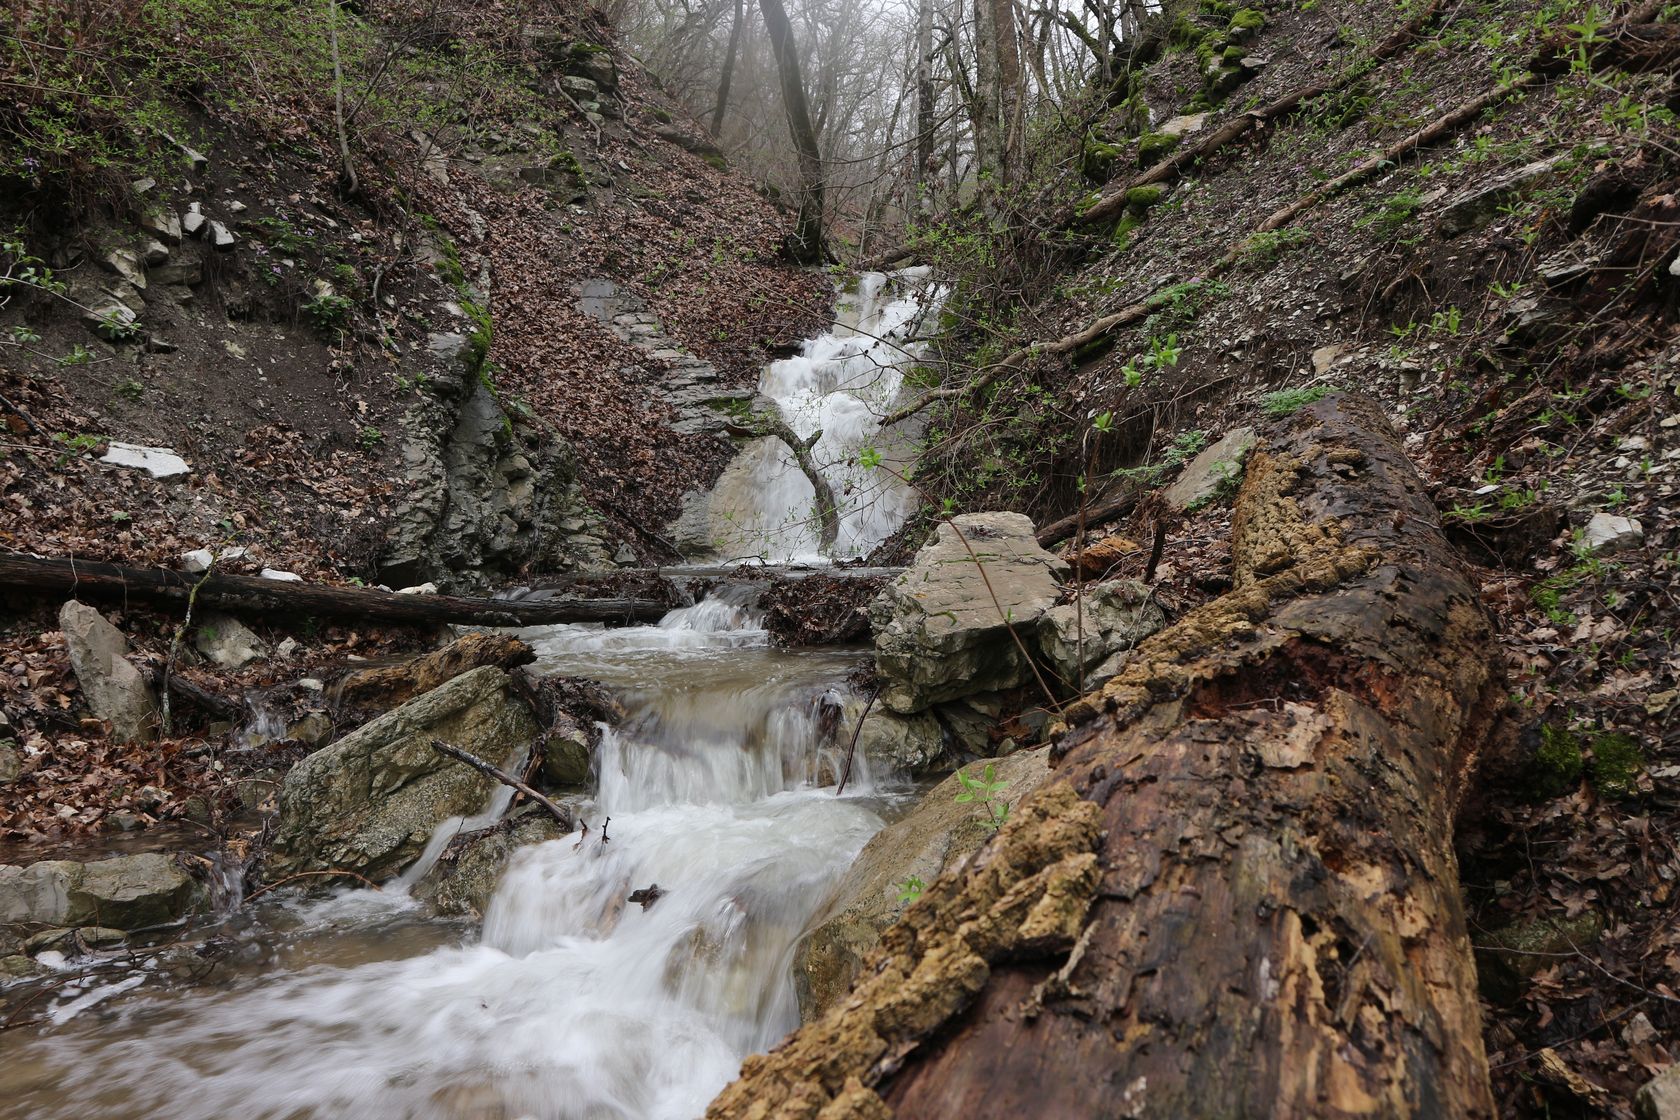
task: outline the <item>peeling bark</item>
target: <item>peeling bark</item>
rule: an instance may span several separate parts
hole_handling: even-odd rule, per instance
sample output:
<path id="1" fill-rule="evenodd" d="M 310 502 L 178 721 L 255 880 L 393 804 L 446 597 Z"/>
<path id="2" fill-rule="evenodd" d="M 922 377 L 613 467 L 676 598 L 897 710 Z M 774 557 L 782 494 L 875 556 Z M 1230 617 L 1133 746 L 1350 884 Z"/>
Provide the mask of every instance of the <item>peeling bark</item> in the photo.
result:
<path id="1" fill-rule="evenodd" d="M 847 1000 L 764 1056 L 747 1059 L 741 1078 L 714 1101 L 708 1117 L 990 1117 L 1059 1116 L 1492 1117 L 1493 1109 L 1451 836 L 1453 816 L 1499 696 L 1489 623 L 1420 483 L 1378 407 L 1360 397 L 1330 397 L 1280 422 L 1251 456 L 1233 524 L 1234 589 L 1141 645 L 1124 673 L 1070 710 L 1054 777 L 969 864 L 938 880 L 886 935 Z"/>

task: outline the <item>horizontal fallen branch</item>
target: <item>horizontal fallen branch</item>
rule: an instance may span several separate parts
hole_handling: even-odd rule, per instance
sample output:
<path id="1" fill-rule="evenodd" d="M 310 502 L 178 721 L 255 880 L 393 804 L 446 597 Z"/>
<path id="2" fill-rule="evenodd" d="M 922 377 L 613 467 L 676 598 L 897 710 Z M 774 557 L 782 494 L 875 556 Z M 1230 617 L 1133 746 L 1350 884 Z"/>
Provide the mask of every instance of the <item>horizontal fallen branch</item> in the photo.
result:
<path id="1" fill-rule="evenodd" d="M 573 830 L 574 824 L 570 815 L 565 809 L 520 779 L 460 748 L 435 738 L 431 742 L 432 749 L 465 764 L 529 797 L 548 812 L 568 834 Z"/>
<path id="2" fill-rule="evenodd" d="M 300 581 L 284 581 L 211 572 L 197 592 L 197 604 L 228 612 L 289 613 L 397 622 L 437 624 L 455 622 L 511 626 L 582 622 L 621 623 L 656 621 L 670 609 L 662 602 L 634 599 L 505 601 L 487 598 L 393 593 L 371 588 L 330 586 Z M 106 563 L 0 552 L 0 586 L 84 596 L 185 604 L 201 577 L 169 569 L 128 567 Z"/>

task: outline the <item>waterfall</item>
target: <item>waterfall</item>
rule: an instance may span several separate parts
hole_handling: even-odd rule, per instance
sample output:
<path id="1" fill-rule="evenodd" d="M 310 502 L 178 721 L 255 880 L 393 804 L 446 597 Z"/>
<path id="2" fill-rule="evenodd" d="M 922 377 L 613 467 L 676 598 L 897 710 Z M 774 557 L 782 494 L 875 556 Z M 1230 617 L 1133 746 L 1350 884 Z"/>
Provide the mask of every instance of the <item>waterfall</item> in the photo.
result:
<path id="1" fill-rule="evenodd" d="M 802 439 L 821 431 L 812 455 L 839 506 L 839 534 L 827 556 L 820 550 L 813 487 L 781 440 L 771 437 L 754 440 L 740 452 L 699 507 L 685 515 L 681 535 L 708 555 L 727 560 L 754 558 L 767 562 L 817 562 L 863 556 L 897 530 L 915 506 L 915 495 L 894 475 L 909 463 L 912 440 L 920 433 L 913 424 L 882 431 L 879 420 L 898 403 L 906 376 L 920 357 L 948 289 L 932 280 L 926 267 L 890 273 L 862 273 L 855 291 L 842 294 L 834 329 L 803 344 L 799 354 L 767 365 L 761 376 L 758 393 L 776 405 L 791 430 Z M 890 469 L 866 469 L 858 464 L 858 451 L 873 444 Z"/>

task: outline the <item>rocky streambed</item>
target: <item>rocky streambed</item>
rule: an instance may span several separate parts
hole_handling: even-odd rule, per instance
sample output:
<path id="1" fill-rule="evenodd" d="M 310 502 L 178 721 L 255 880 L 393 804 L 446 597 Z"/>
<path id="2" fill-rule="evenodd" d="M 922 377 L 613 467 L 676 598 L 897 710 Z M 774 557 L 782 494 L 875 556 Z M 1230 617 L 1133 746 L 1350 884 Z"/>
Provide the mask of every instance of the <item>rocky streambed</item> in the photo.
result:
<path id="1" fill-rule="evenodd" d="M 716 581 L 702 600 L 649 627 L 535 627 L 505 636 L 474 634 L 403 669 L 380 670 L 351 692 L 390 709 L 304 758 L 282 780 L 262 880 L 285 885 L 240 905 L 207 862 L 154 853 L 79 864 L 37 863 L 0 872 L 0 912 L 15 936 L 6 961 L 40 991 L 7 1039 L 0 1116 L 67 1116 L 696 1116 L 741 1062 L 841 996 L 875 940 L 916 893 L 986 841 L 997 808 L 964 800 L 953 766 L 993 783 L 1000 806 L 1019 801 L 1049 773 L 1040 740 L 1050 713 L 1039 682 L 1061 695 L 1063 676 L 1098 677 L 1163 618 L 1142 588 L 1116 581 L 1091 587 L 1070 632 L 1064 564 L 1035 543 L 1030 522 L 1015 515 L 971 515 L 946 526 L 869 607 L 873 647 L 776 647 L 764 627 L 763 581 Z M 431 749 L 442 738 L 545 787 L 570 819 L 564 824 L 500 783 Z M 976 584 L 973 550 L 986 566 L 990 591 Z"/>

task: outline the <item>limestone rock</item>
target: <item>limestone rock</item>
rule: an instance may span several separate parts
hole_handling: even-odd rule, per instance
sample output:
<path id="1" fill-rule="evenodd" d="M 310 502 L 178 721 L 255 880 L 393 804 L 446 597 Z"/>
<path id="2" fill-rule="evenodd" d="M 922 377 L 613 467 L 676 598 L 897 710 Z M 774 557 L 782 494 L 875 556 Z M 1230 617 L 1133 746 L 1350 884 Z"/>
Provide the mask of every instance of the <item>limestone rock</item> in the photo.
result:
<path id="1" fill-rule="evenodd" d="M 966 548 L 949 522 L 940 525 L 937 536 L 919 552 L 911 566 L 870 605 L 877 664 L 886 682 L 880 697 L 888 708 L 909 715 L 940 701 L 1018 686 L 1032 679 L 1031 668 L 1011 634 L 1010 627 L 1029 648 L 1044 616 L 1059 595 L 1057 580 L 1068 572 L 1067 564 L 1038 546 L 1030 519 L 1015 513 L 978 513 L 959 516 L 953 520 L 969 544 Z"/>
<path id="2" fill-rule="evenodd" d="M 218 221 L 210 221 L 209 226 L 209 241 L 216 250 L 225 252 L 231 250 L 236 246 L 238 238 L 227 226 Z"/>
<path id="3" fill-rule="evenodd" d="M 954 801 L 963 788 L 954 774 L 924 796 L 909 814 L 883 829 L 862 850 L 795 951 L 794 976 L 803 1021 L 817 1017 L 845 995 L 864 958 L 909 903 L 900 899 L 904 882 L 913 878 L 929 883 L 979 847 L 990 834 L 981 811 L 973 804 Z M 1049 779 L 1048 748 L 1038 748 L 995 761 L 994 779 L 1008 783 L 999 795 L 1014 806 Z M 977 777 L 987 763 L 974 763 L 963 771 Z"/>
<path id="4" fill-rule="evenodd" d="M 208 219 L 202 211 L 201 204 L 197 202 L 191 202 L 181 220 L 182 229 L 188 235 L 196 238 L 202 236 L 207 226 Z"/>
<path id="5" fill-rule="evenodd" d="M 142 673 L 125 658 L 129 648 L 126 637 L 94 608 L 72 600 L 61 608 L 58 621 L 66 640 L 71 665 L 87 703 L 94 716 L 111 722 L 113 737 L 120 742 L 138 742 L 152 737 L 158 722 L 158 706 L 151 686 Z"/>
<path id="6" fill-rule="evenodd" d="M 24 761 L 22 753 L 13 739 L 0 739 L 0 786 L 9 785 L 22 775 Z"/>
<path id="7" fill-rule="evenodd" d="M 112 465 L 144 470 L 154 478 L 163 479 L 190 473 L 192 468 L 185 460 L 168 448 L 151 447 L 110 441 L 107 445 L 107 451 L 100 461 Z"/>
<path id="8" fill-rule="evenodd" d="M 339 741 L 305 758 L 289 772 L 281 788 L 279 823 L 266 870 L 270 882 L 300 870 L 340 869 L 378 880 L 395 874 L 419 855 L 436 825 L 447 817 L 480 811 L 492 790 L 493 780 L 431 749 L 431 738 L 442 738 L 496 765 L 509 765 L 539 732 L 528 706 L 508 693 L 509 676 L 494 666 L 483 666 L 457 677 L 369 723 Z"/>
<path id="9" fill-rule="evenodd" d="M 489 828 L 463 835 L 452 841 L 438 862 L 414 887 L 412 894 L 444 914 L 482 916 L 510 859 L 519 848 L 560 838 L 563 834 L 557 822 L 539 807 L 530 806 L 527 811 L 504 820 Z"/>
<path id="10" fill-rule="evenodd" d="M 183 232 L 181 220 L 174 210 L 160 204 L 151 206 L 142 211 L 139 223 L 142 229 L 171 245 L 180 243 Z"/>
<path id="11" fill-rule="evenodd" d="M 209 615 L 198 625 L 194 638 L 195 647 L 215 664 L 228 669 L 238 669 L 253 661 L 264 659 L 268 654 L 268 646 L 257 635 L 231 616 L 221 615 Z"/>
<path id="12" fill-rule="evenodd" d="M 192 912 L 205 900 L 202 886 L 178 866 L 172 857 L 159 852 L 113 858 L 86 864 L 69 861 L 43 861 L 24 867 L 0 865 L 0 924 L 59 927 L 94 926 L 120 930 L 133 930 L 167 924 Z"/>
<path id="13" fill-rule="evenodd" d="M 100 263 L 106 268 L 137 289 L 144 290 L 147 286 L 145 264 L 140 254 L 133 249 L 117 247 L 107 249 L 99 256 Z"/>
<path id="14" fill-rule="evenodd" d="M 1040 649 L 1047 665 L 1068 688 L 1074 688 L 1082 677 L 1085 691 L 1095 687 L 1117 674 L 1124 660 L 1123 654 L 1166 624 L 1166 616 L 1145 585 L 1133 580 L 1115 580 L 1087 588 L 1082 597 L 1082 628 L 1079 607 L 1072 603 L 1057 606 L 1047 613 L 1047 625 L 1040 630 Z"/>
<path id="15" fill-rule="evenodd" d="M 1201 130 L 1208 114 L 1204 112 L 1177 116 L 1165 122 L 1156 130 L 1159 134 L 1177 137 L 1181 137 Z"/>
<path id="16" fill-rule="evenodd" d="M 1585 529 L 1585 543 L 1595 552 L 1613 552 L 1640 546 L 1644 542 L 1643 525 L 1636 519 L 1600 512 L 1592 516 Z"/>
<path id="17" fill-rule="evenodd" d="M 1168 507 L 1182 511 L 1195 509 L 1215 499 L 1224 488 L 1231 487 L 1241 476 L 1243 464 L 1256 439 L 1253 428 L 1239 427 L 1229 432 L 1218 442 L 1199 453 L 1185 468 L 1179 477 L 1162 495 Z"/>
<path id="18" fill-rule="evenodd" d="M 1654 1078 L 1640 1089 L 1635 1100 L 1635 1111 L 1641 1120 L 1680 1120 L 1680 1065 L 1673 1065 Z"/>
<path id="19" fill-rule="evenodd" d="M 1501 206 L 1521 195 L 1532 182 L 1556 168 L 1566 156 L 1559 155 L 1534 162 L 1498 178 L 1491 183 L 1473 188 L 1448 201 L 1441 214 L 1439 226 L 1443 236 L 1454 237 L 1489 223 L 1497 217 Z"/>

